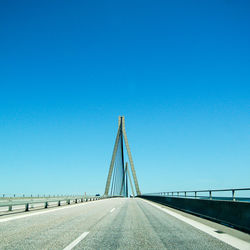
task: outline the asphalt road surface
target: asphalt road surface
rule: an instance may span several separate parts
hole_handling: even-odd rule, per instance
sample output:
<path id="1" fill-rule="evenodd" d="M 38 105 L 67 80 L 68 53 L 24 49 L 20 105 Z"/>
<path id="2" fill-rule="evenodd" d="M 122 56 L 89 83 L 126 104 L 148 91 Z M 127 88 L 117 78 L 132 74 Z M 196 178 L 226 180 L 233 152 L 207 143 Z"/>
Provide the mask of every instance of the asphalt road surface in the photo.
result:
<path id="1" fill-rule="evenodd" d="M 180 212 L 170 209 L 164 210 L 163 206 L 140 199 L 118 198 L 112 198 L 57 208 L 53 208 L 0 217 L 0 249 L 47 249 L 51 250 L 56 249 L 63 249 L 67 250 L 74 249 L 169 249 L 234 249 L 235 246 L 241 249 L 250 249 L 250 235 L 241 233 L 241 240 L 224 232 L 214 232 L 207 233 L 206 230 L 210 230 L 206 225 L 196 221 Z M 216 229 L 221 229 L 221 226 Z"/>

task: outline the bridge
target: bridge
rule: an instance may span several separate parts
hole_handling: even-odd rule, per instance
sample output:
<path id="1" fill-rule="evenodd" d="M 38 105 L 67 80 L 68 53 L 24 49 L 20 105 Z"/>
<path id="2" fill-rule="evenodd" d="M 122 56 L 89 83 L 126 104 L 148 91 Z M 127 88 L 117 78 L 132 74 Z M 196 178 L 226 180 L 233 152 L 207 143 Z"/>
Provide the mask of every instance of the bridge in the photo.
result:
<path id="1" fill-rule="evenodd" d="M 38 196 L 22 197 L 3 195 L 0 199 L 0 249 L 63 249 L 67 250 L 74 249 L 250 249 L 250 201 L 249 196 L 241 195 L 241 192 L 249 192 L 250 188 L 218 190 L 194 190 L 168 191 L 146 194 L 142 193 L 140 189 L 125 128 L 125 119 L 121 115 L 118 122 L 118 129 L 103 196 L 89 196 L 84 194 L 67 196 L 54 195 L 49 197 Z M 128 157 L 128 162 L 125 162 L 125 152 Z"/>

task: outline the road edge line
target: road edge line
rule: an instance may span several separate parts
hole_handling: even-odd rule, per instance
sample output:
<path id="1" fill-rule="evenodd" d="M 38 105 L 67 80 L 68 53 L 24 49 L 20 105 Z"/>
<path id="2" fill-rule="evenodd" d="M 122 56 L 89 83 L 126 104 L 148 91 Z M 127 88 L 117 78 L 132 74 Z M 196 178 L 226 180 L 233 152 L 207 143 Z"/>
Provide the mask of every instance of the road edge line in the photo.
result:
<path id="1" fill-rule="evenodd" d="M 216 229 L 209 226 L 205 225 L 200 222 L 198 222 L 184 216 L 172 211 L 166 207 L 162 207 L 158 204 L 153 203 L 147 200 L 141 199 L 143 201 L 149 204 L 154 207 L 155 207 L 176 218 L 210 235 L 229 245 L 242 250 L 250 250 L 250 243 L 232 236 L 225 233 L 221 234 L 215 233 Z"/>
<path id="2" fill-rule="evenodd" d="M 6 222 L 10 221 L 24 218 L 33 216 L 38 215 L 44 214 L 52 212 L 59 211 L 66 209 L 75 208 L 73 207 L 83 206 L 87 204 L 92 204 L 92 200 L 91 202 L 86 202 L 69 205 L 66 205 L 62 207 L 52 207 L 48 209 L 50 210 L 40 211 L 32 211 L 32 213 L 26 212 L 22 212 L 28 214 L 15 215 L 11 217 L 4 218 L 0 218 L 0 223 Z M 100 202 L 105 200 L 98 200 L 94 203 Z M 11 216 L 11 214 L 7 215 L 10 216 Z"/>

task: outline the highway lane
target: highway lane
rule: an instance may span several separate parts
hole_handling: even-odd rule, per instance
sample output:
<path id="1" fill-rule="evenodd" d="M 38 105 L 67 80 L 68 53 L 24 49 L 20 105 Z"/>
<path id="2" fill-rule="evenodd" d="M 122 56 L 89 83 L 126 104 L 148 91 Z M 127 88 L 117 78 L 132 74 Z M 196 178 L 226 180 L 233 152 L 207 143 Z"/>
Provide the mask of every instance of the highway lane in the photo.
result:
<path id="1" fill-rule="evenodd" d="M 233 247 L 202 231 L 170 215 L 141 199 L 113 198 L 58 208 L 36 211 L 25 213 L 23 218 L 17 218 L 23 215 L 7 216 L 0 218 L 0 249 L 68 249 L 100 249 L 234 249 Z"/>

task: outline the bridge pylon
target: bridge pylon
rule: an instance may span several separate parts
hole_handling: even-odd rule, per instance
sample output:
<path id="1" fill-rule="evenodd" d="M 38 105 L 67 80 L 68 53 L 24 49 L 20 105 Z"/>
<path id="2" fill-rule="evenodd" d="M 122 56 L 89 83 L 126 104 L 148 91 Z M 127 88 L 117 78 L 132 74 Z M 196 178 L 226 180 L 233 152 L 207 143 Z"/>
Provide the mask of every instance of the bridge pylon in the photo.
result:
<path id="1" fill-rule="evenodd" d="M 109 195 L 114 196 L 128 196 L 128 175 L 130 179 L 131 188 L 132 194 L 134 191 L 129 171 L 129 167 L 127 163 L 124 167 L 124 147 L 123 143 L 125 142 L 125 145 L 129 161 L 133 179 L 136 192 L 137 195 L 141 195 L 135 169 L 134 164 L 132 157 L 130 148 L 128 142 L 127 136 L 125 128 L 125 121 L 124 116 L 119 116 L 118 121 L 118 129 L 112 156 L 108 174 L 104 195 L 107 196 Z M 111 185 L 111 190 L 110 188 Z"/>

